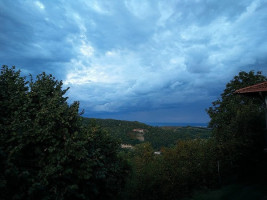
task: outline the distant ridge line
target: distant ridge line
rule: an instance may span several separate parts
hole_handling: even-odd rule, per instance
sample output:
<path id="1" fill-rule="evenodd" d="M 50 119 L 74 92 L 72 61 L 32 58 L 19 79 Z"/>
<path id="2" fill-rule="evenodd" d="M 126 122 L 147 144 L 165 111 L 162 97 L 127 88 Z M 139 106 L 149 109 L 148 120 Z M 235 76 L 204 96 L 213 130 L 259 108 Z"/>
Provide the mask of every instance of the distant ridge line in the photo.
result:
<path id="1" fill-rule="evenodd" d="M 138 123 L 150 126 L 157 127 L 165 127 L 163 126 L 170 127 L 185 127 L 189 126 L 194 127 L 201 127 L 206 128 L 208 127 L 208 123 L 175 123 L 153 122 L 149 122 L 137 121 L 123 120 L 119 119 L 105 118 L 98 118 L 86 117 L 82 117 L 89 120 L 97 120 L 110 121 L 108 120 L 119 122 L 127 122 Z"/>
<path id="2" fill-rule="evenodd" d="M 148 122 L 145 124 L 152 126 L 157 126 L 161 127 L 166 126 L 181 127 L 191 126 L 194 127 L 208 127 L 208 123 L 169 123 L 153 122 Z"/>

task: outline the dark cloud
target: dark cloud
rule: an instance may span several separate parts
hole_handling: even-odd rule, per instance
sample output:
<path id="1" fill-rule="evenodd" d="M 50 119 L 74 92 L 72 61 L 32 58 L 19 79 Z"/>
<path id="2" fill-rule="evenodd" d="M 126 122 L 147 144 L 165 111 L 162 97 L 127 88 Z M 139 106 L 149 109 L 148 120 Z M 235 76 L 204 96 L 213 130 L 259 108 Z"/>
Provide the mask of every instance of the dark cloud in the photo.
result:
<path id="1" fill-rule="evenodd" d="M 25 75 L 31 73 L 35 75 L 43 71 L 54 74 L 58 79 L 64 80 L 65 85 L 71 87 L 69 93 L 70 101 L 81 100 L 81 107 L 86 110 L 87 116 L 94 117 L 125 119 L 151 122 L 155 121 L 172 122 L 206 122 L 208 118 L 205 110 L 211 102 L 217 99 L 228 81 L 241 70 L 251 70 L 262 71 L 266 74 L 267 31 L 266 27 L 267 15 L 267 2 L 263 0 L 218 1 L 198 0 L 192 1 L 182 0 L 158 1 L 146 0 L 138 3 L 134 0 L 116 1 L 78 0 L 74 2 L 61 0 L 53 1 L 0 1 L 0 56 L 1 64 L 16 65 Z"/>
<path id="2" fill-rule="evenodd" d="M 64 63 L 69 62 L 71 57 L 73 56 L 73 45 L 68 42 L 68 37 L 78 33 L 77 25 L 65 19 L 59 13 L 55 14 L 55 5 L 51 11 L 42 11 L 36 6 L 34 2 L 18 1 L 15 4 L 5 1 L 0 3 L 1 8 L 0 21 L 1 25 L 0 42 L 3 51 L 0 52 L 0 56 L 3 63 L 1 64 L 15 65 L 22 69 L 34 74 L 46 71 L 59 75 L 64 67 Z"/>

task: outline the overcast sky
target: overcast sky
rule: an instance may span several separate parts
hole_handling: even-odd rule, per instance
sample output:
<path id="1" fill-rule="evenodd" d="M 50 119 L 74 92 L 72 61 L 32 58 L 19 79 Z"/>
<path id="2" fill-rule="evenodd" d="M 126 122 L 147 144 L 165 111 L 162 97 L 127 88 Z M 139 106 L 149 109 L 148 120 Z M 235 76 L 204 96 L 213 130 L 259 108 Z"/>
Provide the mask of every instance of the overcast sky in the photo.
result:
<path id="1" fill-rule="evenodd" d="M 266 76 L 267 68 L 267 0 L 158 0 L 83 0 L 68 1 L 60 0 L 33 1 L 27 0 L 0 0 L 0 65 L 14 65 L 21 70 L 23 75 L 31 74 L 36 75 L 42 72 L 51 73 L 58 79 L 63 80 L 65 86 L 71 87 L 68 93 L 71 102 L 75 100 L 80 101 L 80 108 L 85 110 L 84 116 L 99 118 L 111 118 L 127 120 L 135 120 L 143 122 L 187 122 L 204 123 L 210 121 L 204 109 L 210 107 L 212 102 L 218 98 L 229 81 L 241 70 L 247 71 L 251 70 L 262 71 Z"/>

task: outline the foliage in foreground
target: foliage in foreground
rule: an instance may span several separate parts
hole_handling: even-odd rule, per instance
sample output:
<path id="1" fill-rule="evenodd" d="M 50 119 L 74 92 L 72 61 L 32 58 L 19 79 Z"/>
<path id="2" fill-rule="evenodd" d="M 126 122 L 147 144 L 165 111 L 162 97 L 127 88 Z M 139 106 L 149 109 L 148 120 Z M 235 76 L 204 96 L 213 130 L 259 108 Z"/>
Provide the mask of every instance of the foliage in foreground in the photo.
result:
<path id="1" fill-rule="evenodd" d="M 149 143 L 140 144 L 132 151 L 125 155 L 130 162 L 133 169 L 133 171 L 128 183 L 125 193 L 124 199 L 149 199 L 153 200 L 162 199 L 179 199 L 189 194 L 196 189 L 211 187 L 218 185 L 218 178 L 216 157 L 216 153 L 214 143 L 210 140 L 197 139 L 195 140 L 188 140 L 180 141 L 172 148 L 163 148 L 160 155 L 155 155 L 153 149 Z"/>
<path id="2" fill-rule="evenodd" d="M 259 72 L 255 73 L 254 71 L 246 72 L 242 71 L 228 83 L 220 98 L 212 103 L 212 106 L 207 111 L 211 119 L 209 126 L 212 128 L 212 132 L 220 151 L 221 162 L 234 174 L 240 175 L 240 177 L 249 175 L 254 176 L 256 166 L 260 168 L 261 162 L 264 158 L 263 152 L 265 139 L 264 140 L 265 114 L 265 107 L 264 100 L 259 96 L 250 96 L 235 94 L 235 90 L 266 81 L 267 78 Z"/>
<path id="3" fill-rule="evenodd" d="M 57 81 L 53 76 L 43 73 L 37 76 L 35 80 L 26 81 L 14 67 L 10 68 L 3 66 L 1 70 L 0 81 L 0 171 L 0 199 L 101 199 L 112 198 L 116 196 L 124 182 L 127 171 L 127 167 L 117 155 L 119 148 L 119 143 L 110 137 L 107 133 L 102 131 L 97 126 L 89 127 L 84 127 L 81 125 L 79 113 L 78 114 L 79 103 L 75 102 L 70 105 L 67 102 L 67 97 L 64 96 L 68 89 L 62 89 L 62 82 Z"/>

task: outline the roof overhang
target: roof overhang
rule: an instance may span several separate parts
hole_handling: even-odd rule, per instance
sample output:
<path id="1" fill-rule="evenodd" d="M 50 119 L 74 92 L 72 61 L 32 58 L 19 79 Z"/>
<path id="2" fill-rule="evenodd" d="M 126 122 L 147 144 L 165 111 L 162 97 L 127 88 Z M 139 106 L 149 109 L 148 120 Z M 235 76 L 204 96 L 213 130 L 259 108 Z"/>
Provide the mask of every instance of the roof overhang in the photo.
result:
<path id="1" fill-rule="evenodd" d="M 243 88 L 237 90 L 233 93 L 239 94 L 242 94 L 251 96 L 262 95 L 260 96 L 267 94 L 267 81 L 265 81 L 265 82 L 257 84 Z"/>

